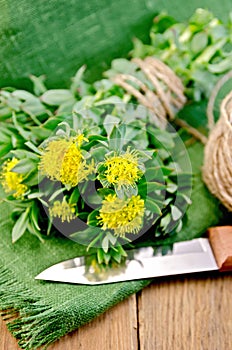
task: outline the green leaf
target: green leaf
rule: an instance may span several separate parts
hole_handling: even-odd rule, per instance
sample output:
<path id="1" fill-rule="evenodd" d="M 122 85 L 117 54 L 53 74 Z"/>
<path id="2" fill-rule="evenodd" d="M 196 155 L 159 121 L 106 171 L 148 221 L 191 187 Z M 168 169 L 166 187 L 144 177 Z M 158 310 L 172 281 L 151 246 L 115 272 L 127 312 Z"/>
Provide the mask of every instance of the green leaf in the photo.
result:
<path id="1" fill-rule="evenodd" d="M 30 218 L 33 223 L 34 227 L 35 225 L 36 230 L 40 231 L 40 228 L 38 223 L 39 217 L 39 210 L 38 206 L 37 206 L 35 201 L 34 201 L 30 211 Z"/>
<path id="2" fill-rule="evenodd" d="M 131 196 L 136 196 L 138 193 L 138 188 L 137 186 L 133 186 L 127 185 L 129 186 L 124 186 L 118 187 L 116 184 L 114 187 L 116 195 L 121 199 L 128 198 L 133 197 Z"/>
<path id="3" fill-rule="evenodd" d="M 120 244 L 117 246 L 117 249 L 121 256 L 126 257 L 127 257 L 127 253 Z"/>
<path id="4" fill-rule="evenodd" d="M 13 97 L 16 97 L 21 100 L 20 109 L 27 113 L 27 114 L 36 116 L 41 114 L 46 113 L 46 109 L 39 99 L 40 98 L 38 98 L 29 92 L 24 90 L 15 90 L 12 94 Z"/>
<path id="5" fill-rule="evenodd" d="M 111 254 L 109 253 L 104 253 L 104 261 L 106 265 L 108 265 L 111 259 Z"/>
<path id="6" fill-rule="evenodd" d="M 110 241 L 112 245 L 116 245 L 115 244 L 117 241 L 117 237 L 112 235 L 110 232 L 107 232 L 107 236 L 109 241 Z"/>
<path id="7" fill-rule="evenodd" d="M 62 103 L 56 111 L 56 114 L 59 115 L 65 115 L 66 117 L 66 114 L 71 114 L 73 109 L 73 107 L 76 101 L 72 99 L 71 99 L 67 101 L 63 103 Z"/>
<path id="8" fill-rule="evenodd" d="M 117 151 L 121 151 L 123 146 L 123 140 L 121 136 L 121 134 L 119 130 L 116 126 L 114 126 L 110 136 L 109 143 L 109 149 L 112 150 Z"/>
<path id="9" fill-rule="evenodd" d="M 40 155 L 42 155 L 42 153 L 32 142 L 28 141 L 25 143 L 25 145 L 36 153 Z"/>
<path id="10" fill-rule="evenodd" d="M 121 263 L 122 257 L 121 253 L 117 250 L 115 249 L 116 250 L 112 250 L 111 254 L 113 259 L 118 263 Z"/>
<path id="11" fill-rule="evenodd" d="M 208 69 L 210 72 L 218 74 L 223 73 L 227 71 L 232 69 L 232 55 L 229 55 L 229 56 L 222 60 L 217 63 L 211 64 L 208 65 Z"/>
<path id="12" fill-rule="evenodd" d="M 51 136 L 51 131 L 41 126 L 33 126 L 35 127 L 31 127 L 31 131 L 33 135 L 34 136 L 40 140 L 42 141 L 45 140 Z"/>
<path id="13" fill-rule="evenodd" d="M 165 175 L 167 175 L 171 173 L 167 171 L 160 167 L 149 167 L 151 168 L 147 168 L 145 173 L 144 176 L 147 182 L 148 181 L 154 180 L 158 180 L 162 181 Z"/>
<path id="14" fill-rule="evenodd" d="M 77 203 L 80 196 L 80 193 L 78 187 L 76 187 L 72 192 L 72 193 L 69 199 L 69 204 L 75 204 Z"/>
<path id="15" fill-rule="evenodd" d="M 134 63 L 124 58 L 117 58 L 112 61 L 112 67 L 116 72 L 120 73 L 129 74 L 133 74 L 137 68 L 137 65 Z"/>
<path id="16" fill-rule="evenodd" d="M 25 90 L 14 90 L 16 91 L 12 92 L 11 96 L 15 97 L 23 101 L 30 100 L 37 100 L 37 99 L 34 95 L 29 92 Z"/>
<path id="17" fill-rule="evenodd" d="M 30 78 L 33 83 L 33 88 L 35 95 L 40 96 L 42 94 L 47 90 L 44 84 L 45 78 L 45 76 L 40 76 L 38 77 L 34 75 L 30 75 Z"/>
<path id="18" fill-rule="evenodd" d="M 41 97 L 42 102 L 46 103 L 48 105 L 54 106 L 58 106 L 66 102 L 72 100 L 74 104 L 75 102 L 75 100 L 73 95 L 70 90 L 62 89 L 53 89 L 46 91 Z"/>
<path id="19" fill-rule="evenodd" d="M 99 210 L 97 209 L 95 210 L 93 210 L 88 216 L 87 220 L 87 224 L 90 226 L 97 226 L 99 222 L 97 218 L 97 217 L 99 214 Z"/>
<path id="20" fill-rule="evenodd" d="M 104 253 L 103 249 L 99 248 L 97 250 L 97 255 L 98 263 L 101 264 L 103 263 L 104 259 Z"/>
<path id="21" fill-rule="evenodd" d="M 22 237 L 23 233 L 24 234 L 27 229 L 27 225 L 29 221 L 29 217 L 28 216 L 30 208 L 29 206 L 26 211 L 22 213 L 14 225 L 12 231 L 12 243 L 15 243 L 18 239 Z"/>
<path id="22" fill-rule="evenodd" d="M 102 243 L 102 248 L 105 253 L 107 253 L 109 248 L 109 240 L 107 235 L 103 238 Z"/>
<path id="23" fill-rule="evenodd" d="M 26 158 L 27 159 L 22 159 L 16 164 L 12 170 L 14 172 L 24 174 L 28 173 L 36 169 L 37 169 L 37 163 L 30 159 Z"/>
<path id="24" fill-rule="evenodd" d="M 102 198 L 103 200 L 107 195 L 111 194 L 114 194 L 114 191 L 112 189 L 106 188 L 100 188 L 97 190 L 99 194 Z"/>
<path id="25" fill-rule="evenodd" d="M 105 147 L 100 147 L 102 146 L 95 148 L 90 150 L 91 156 L 98 162 L 103 161 L 105 156 L 107 152 L 107 148 Z"/>
<path id="26" fill-rule="evenodd" d="M 175 193 L 177 191 L 178 187 L 176 184 L 169 181 L 166 188 L 169 193 Z"/>
<path id="27" fill-rule="evenodd" d="M 191 42 L 190 46 L 191 50 L 195 53 L 199 53 L 200 52 L 204 49 L 205 49 L 208 43 L 208 37 L 206 33 L 204 32 L 199 32 L 195 34 Z"/>
<path id="28" fill-rule="evenodd" d="M 32 192 L 34 193 L 30 193 L 28 196 L 28 199 L 34 199 L 39 198 L 44 196 L 45 195 L 41 192 Z"/>
<path id="29" fill-rule="evenodd" d="M 146 209 L 147 209 L 152 212 L 152 213 L 157 214 L 160 216 L 162 215 L 162 213 L 159 207 L 154 200 L 153 201 L 151 197 L 150 197 L 146 199 L 145 203 Z"/>
<path id="30" fill-rule="evenodd" d="M 34 116 L 38 116 L 42 114 L 46 113 L 46 109 L 44 105 L 37 99 L 26 100 L 21 106 L 21 109 L 26 113 L 30 115 L 31 117 Z M 37 123 L 38 125 L 40 124 L 38 120 L 39 119 L 33 118 L 33 121 Z"/>
<path id="31" fill-rule="evenodd" d="M 86 66 L 84 65 L 80 67 L 77 71 L 75 75 L 72 79 L 72 83 L 70 89 L 73 94 L 75 94 L 77 91 L 80 85 L 80 83 L 83 77 L 83 75 L 86 69 Z"/>
<path id="32" fill-rule="evenodd" d="M 28 230 L 30 234 L 34 235 L 39 239 L 41 243 L 44 243 L 45 242 L 40 231 L 38 231 L 34 225 L 35 224 L 31 221 L 32 222 L 28 222 L 27 226 L 27 230 Z"/>
<path id="33" fill-rule="evenodd" d="M 111 133 L 115 125 L 116 127 L 119 124 L 120 120 L 119 118 L 112 115 L 107 115 L 104 120 L 103 125 L 106 131 L 108 136 L 110 136 Z"/>
<path id="34" fill-rule="evenodd" d="M 176 206 L 172 205 L 171 206 L 171 214 L 174 221 L 176 221 L 180 219 L 183 215 L 183 214 Z"/>
<path id="35" fill-rule="evenodd" d="M 16 150 L 12 150 L 11 153 L 12 154 L 17 158 L 19 159 L 26 158 L 33 160 L 36 162 L 39 160 L 38 154 L 36 154 L 27 150 L 23 149 L 18 149 Z M 25 144 L 27 144 L 26 142 Z"/>
<path id="36" fill-rule="evenodd" d="M 23 182 L 27 184 L 26 185 L 30 187 L 33 186 L 38 185 L 39 179 L 38 173 L 38 169 L 37 168 L 33 170 L 32 171 L 25 175 L 24 180 Z"/>
<path id="37" fill-rule="evenodd" d="M 140 192 L 145 193 L 149 193 L 154 192 L 158 190 L 161 190 L 166 189 L 166 185 L 158 182 L 153 181 L 155 182 L 146 182 L 139 185 L 138 184 L 139 194 Z"/>
<path id="38" fill-rule="evenodd" d="M 0 107 L 0 117 L 1 121 L 2 121 L 9 118 L 11 115 L 11 109 L 8 107 Z"/>
<path id="39" fill-rule="evenodd" d="M 158 129 L 152 126 L 148 126 L 148 134 L 150 138 L 153 145 L 159 148 L 162 147 L 162 148 L 166 148 L 167 150 L 172 149 L 176 146 L 175 145 L 172 134 L 170 132 L 163 130 Z"/>
<path id="40" fill-rule="evenodd" d="M 171 221 L 171 216 L 172 215 L 168 214 L 162 218 L 160 223 L 162 228 L 163 228 L 164 232 L 166 230 L 168 226 Z"/>
<path id="41" fill-rule="evenodd" d="M 58 124 L 62 122 L 63 121 L 63 117 L 58 116 L 56 117 L 51 117 L 44 122 L 41 127 L 45 127 L 44 128 L 49 130 L 52 131 L 57 128 Z"/>
<path id="42" fill-rule="evenodd" d="M 12 116 L 12 118 L 14 125 L 18 132 L 20 136 L 21 136 L 26 140 L 30 139 L 31 135 L 31 133 L 27 131 L 24 130 L 24 129 L 18 121 L 15 113 L 13 111 Z"/>
<path id="43" fill-rule="evenodd" d="M 94 231 L 93 229 L 95 228 L 91 227 L 92 231 L 88 231 L 88 232 L 92 233 L 93 236 L 95 234 L 96 235 L 94 239 L 91 241 L 86 250 L 87 252 L 91 249 L 90 248 L 94 247 L 96 243 L 100 240 L 102 236 L 102 232 L 101 229 L 98 229 L 97 231 L 96 227 Z M 82 232 L 87 232 L 88 229 L 84 231 L 81 232 L 84 233 Z M 74 237 L 73 234 L 72 236 Z"/>
<path id="44" fill-rule="evenodd" d="M 99 196 L 98 192 L 95 192 L 87 196 L 86 201 L 87 203 L 95 205 L 100 205 L 102 203 L 102 199 L 100 195 Z"/>
<path id="45" fill-rule="evenodd" d="M 86 222 L 89 214 L 88 212 L 84 212 L 82 211 L 78 213 L 78 217 L 85 222 Z M 81 208 L 83 211 L 84 204 L 83 207 Z"/>
<path id="46" fill-rule="evenodd" d="M 10 144 L 8 145 L 0 145 L 0 158 L 4 157 L 11 149 L 11 145 Z"/>
<path id="47" fill-rule="evenodd" d="M 208 63 L 210 60 L 219 49 L 223 47 L 227 40 L 226 38 L 222 38 L 214 44 L 209 46 L 199 55 L 195 61 L 195 64 L 199 65 L 204 63 Z"/>
<path id="48" fill-rule="evenodd" d="M 54 192 L 52 194 L 48 200 L 50 202 L 54 200 L 54 199 L 65 191 L 65 189 L 66 188 L 62 187 L 58 189 Z"/>

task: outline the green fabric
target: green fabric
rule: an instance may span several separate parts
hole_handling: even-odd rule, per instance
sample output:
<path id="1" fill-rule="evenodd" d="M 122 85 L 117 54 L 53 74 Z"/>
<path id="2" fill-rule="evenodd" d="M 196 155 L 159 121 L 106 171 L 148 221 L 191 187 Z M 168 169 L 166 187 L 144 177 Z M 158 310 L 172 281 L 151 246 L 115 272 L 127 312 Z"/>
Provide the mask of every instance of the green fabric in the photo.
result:
<path id="1" fill-rule="evenodd" d="M 41 244 L 37 239 L 29 235 L 23 238 L 16 244 L 12 246 L 10 233 L 11 225 L 9 221 L 10 211 L 9 205 L 1 204 L 0 208 L 1 212 L 1 222 L 0 227 L 1 235 L 0 252 L 1 250 L 0 267 L 0 308 L 3 310 L 10 310 L 10 315 L 14 314 L 16 310 L 21 312 L 21 317 L 16 319 L 15 323 L 11 323 L 9 327 L 13 334 L 21 339 L 20 343 L 22 348 L 29 349 L 33 349 L 38 346 L 51 342 L 86 323 L 103 312 L 110 307 L 135 292 L 148 285 L 149 281 L 126 282 L 122 283 L 100 286 L 85 286 L 57 283 L 49 283 L 34 280 L 34 277 L 41 271 L 50 265 L 82 253 L 75 243 L 64 238 L 48 240 L 45 244 Z"/>
<path id="2" fill-rule="evenodd" d="M 85 248 L 78 245 L 72 241 L 62 237 L 49 239 L 43 244 L 31 235 L 23 236 L 16 244 L 12 245 L 11 238 L 11 231 L 12 223 L 10 219 L 11 208 L 8 204 L 0 203 L 0 230 L 1 234 L 0 247 L 0 310 L 9 310 L 8 317 L 19 311 L 16 321 L 9 323 L 8 327 L 15 337 L 20 338 L 20 344 L 23 349 L 34 349 L 41 345 L 50 343 L 94 318 L 115 304 L 149 284 L 151 280 L 144 280 L 97 286 L 86 286 L 38 281 L 33 279 L 37 274 L 54 263 L 78 256 L 83 254 Z M 200 236 L 208 226 L 216 224 L 218 220 L 218 202 L 210 195 L 200 179 L 199 174 L 202 157 L 202 146 L 196 143 L 190 150 L 194 173 L 196 174 L 195 186 L 193 190 L 192 203 L 189 209 L 188 220 L 178 239 L 184 240 Z M 198 209 L 201 202 L 201 210 Z"/>
<path id="3" fill-rule="evenodd" d="M 94 80 L 114 57 L 125 56 L 132 46 L 131 39 L 134 35 L 144 39 L 148 36 L 148 30 L 155 12 L 165 9 L 178 19 L 185 19 L 199 6 L 208 7 L 218 16 L 225 19 L 230 9 L 230 0 L 212 1 L 199 0 L 187 3 L 180 0 L 173 5 L 173 1 L 131 0 L 91 0 L 87 2 L 71 0 L 67 2 L 63 0 L 40 1 L 20 0 L 0 0 L 0 55 L 3 59 L 0 66 L 0 86 L 11 85 L 22 87 L 29 86 L 27 76 L 32 73 L 37 75 L 46 74 L 49 86 L 55 87 L 66 84 L 79 66 L 85 63 L 90 68 L 89 78 Z M 62 260 L 82 254 L 76 244 L 63 238 L 47 240 L 45 244 L 41 244 L 36 238 L 25 236 L 13 246 L 11 242 L 10 206 L 0 203 L 0 309 L 10 310 L 8 315 L 14 315 L 16 310 L 20 312 L 15 322 L 9 324 L 9 328 L 20 340 L 21 348 L 32 349 L 51 342 L 87 322 L 121 300 L 147 285 L 151 281 L 139 281 L 92 287 L 35 281 L 34 276 L 47 267 Z M 208 193 L 200 181 L 194 182 L 199 188 L 200 197 L 195 190 L 189 220 L 183 231 L 183 239 L 200 235 L 206 227 L 217 222 L 218 204 Z M 194 169 L 200 170 L 202 147 L 192 152 Z M 195 215 L 199 202 L 205 209 Z M 193 158 L 198 154 L 197 159 Z"/>
<path id="4" fill-rule="evenodd" d="M 174 1 L 170 0 L 91 0 L 87 1 L 75 0 L 41 0 L 37 1 L 25 0 L 0 0 L 0 55 L 1 59 L 0 72 L 0 86 L 12 85 L 20 87 L 28 86 L 29 82 L 27 78 L 29 74 L 46 74 L 49 85 L 54 87 L 64 83 L 68 85 L 70 78 L 82 64 L 86 64 L 90 70 L 89 77 L 92 81 L 98 76 L 100 71 L 104 70 L 113 58 L 125 56 L 132 47 L 131 39 L 136 36 L 142 39 L 148 38 L 148 31 L 155 13 L 165 9 L 179 20 L 187 19 L 197 7 L 204 7 L 208 8 L 221 18 L 226 19 L 231 8 L 231 0 L 195 0 L 187 3 L 183 0 Z"/>

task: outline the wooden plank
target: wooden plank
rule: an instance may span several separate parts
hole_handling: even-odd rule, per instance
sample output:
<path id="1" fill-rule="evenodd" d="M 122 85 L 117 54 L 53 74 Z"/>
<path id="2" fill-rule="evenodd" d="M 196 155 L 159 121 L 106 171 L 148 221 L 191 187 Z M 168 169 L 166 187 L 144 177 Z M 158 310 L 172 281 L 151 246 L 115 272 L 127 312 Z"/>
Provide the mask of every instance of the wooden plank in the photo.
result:
<path id="1" fill-rule="evenodd" d="M 146 350 L 154 349 L 165 350 L 169 349 L 176 350 L 225 350 L 232 349 L 232 275 L 226 275 L 218 277 L 209 273 L 208 278 L 182 278 L 178 280 L 173 278 L 168 281 L 162 280 L 150 286 L 142 291 L 138 298 L 138 316 L 139 320 L 140 350 Z"/>
<path id="2" fill-rule="evenodd" d="M 20 348 L 18 347 L 16 339 L 11 335 L 7 329 L 6 325 L 2 318 L 0 316 L 0 350 L 19 350 Z"/>
<path id="3" fill-rule="evenodd" d="M 64 337 L 53 345 L 48 348 L 48 350 L 71 350 L 75 349 L 86 350 L 106 350 L 110 349 L 131 350 L 137 350 L 137 321 L 136 300 L 136 296 L 134 295 L 121 303 L 120 303 L 113 308 L 109 310 L 98 318 L 78 330 L 78 331 Z"/>
<path id="4" fill-rule="evenodd" d="M 148 350 L 152 349 L 167 350 L 227 350 L 231 348 L 232 340 L 232 300 L 231 296 L 232 284 L 232 276 L 228 274 L 221 277 L 212 274 L 201 278 L 190 277 L 177 279 L 173 278 L 159 280 L 155 283 L 138 294 L 139 344 L 137 342 L 136 296 L 133 296 L 121 303 L 90 323 L 76 331 L 64 337 L 49 347 L 48 350 L 71 350 L 75 349 L 102 350 L 114 349 L 127 350 Z M 4 322 L 0 322 L 0 350 L 18 350 L 15 340 L 6 329 Z"/>
<path id="5" fill-rule="evenodd" d="M 82 327 L 78 330 L 67 335 L 48 347 L 48 350 L 72 350 L 76 349 L 81 350 L 106 350 L 110 349 L 131 350 L 137 350 L 137 319 L 136 300 L 136 296 L 133 295 L 109 310 L 105 313 L 88 324 Z M 17 345 L 16 341 L 8 331 L 4 322 L 0 319 L 0 350 L 16 350 L 20 349 Z"/>

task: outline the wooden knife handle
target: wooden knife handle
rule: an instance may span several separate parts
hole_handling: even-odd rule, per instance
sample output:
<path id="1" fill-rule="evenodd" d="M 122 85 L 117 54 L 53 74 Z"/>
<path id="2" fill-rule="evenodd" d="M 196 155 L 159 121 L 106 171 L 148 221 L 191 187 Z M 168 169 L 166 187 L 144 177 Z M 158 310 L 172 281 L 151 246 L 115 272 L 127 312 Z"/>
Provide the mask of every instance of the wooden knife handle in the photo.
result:
<path id="1" fill-rule="evenodd" d="M 208 229 L 208 234 L 210 243 L 218 266 L 220 271 L 232 271 L 232 226 L 219 226 L 217 227 L 213 227 Z"/>

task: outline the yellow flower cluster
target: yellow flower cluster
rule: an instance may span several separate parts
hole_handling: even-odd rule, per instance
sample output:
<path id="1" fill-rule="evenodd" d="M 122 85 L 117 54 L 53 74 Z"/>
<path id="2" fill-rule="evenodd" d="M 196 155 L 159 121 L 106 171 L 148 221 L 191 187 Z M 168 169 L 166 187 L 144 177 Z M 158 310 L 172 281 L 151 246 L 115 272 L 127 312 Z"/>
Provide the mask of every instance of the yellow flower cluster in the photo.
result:
<path id="1" fill-rule="evenodd" d="M 58 201 L 55 201 L 52 207 L 49 208 L 49 213 L 52 218 L 55 217 L 56 217 L 60 218 L 62 222 L 66 221 L 69 222 L 74 219 L 76 218 L 74 205 L 71 205 L 64 200 L 62 202 Z"/>
<path id="2" fill-rule="evenodd" d="M 19 173 L 12 171 L 13 168 L 18 164 L 19 160 L 15 158 L 11 159 L 13 160 L 8 160 L 3 164 L 2 171 L 0 178 L 1 183 L 5 192 L 8 193 L 12 193 L 13 197 L 17 199 L 21 199 L 24 195 L 26 192 L 28 188 L 25 184 L 21 183 L 23 182 L 23 175 Z"/>
<path id="3" fill-rule="evenodd" d="M 69 140 L 63 139 L 58 140 L 54 140 L 48 143 L 41 158 L 39 168 L 44 175 L 48 176 L 51 180 L 55 180 L 60 181 L 64 184 L 73 187 L 87 178 L 90 174 L 94 172 L 94 165 L 93 160 L 89 165 L 85 160 L 80 148 L 83 141 L 87 141 L 87 140 L 82 133 L 75 138 Z"/>
<path id="4" fill-rule="evenodd" d="M 103 201 L 102 206 L 99 212 L 98 220 L 100 225 L 102 225 L 102 229 L 105 230 L 110 229 L 114 231 L 115 235 L 119 236 L 124 237 L 126 233 L 137 233 L 141 228 L 143 222 L 144 210 L 144 200 L 138 195 L 125 200 L 119 198 L 114 194 L 109 194 Z"/>
<path id="5" fill-rule="evenodd" d="M 134 153 L 127 150 L 128 151 L 124 154 L 111 156 L 105 160 L 104 164 L 106 168 L 105 175 L 107 182 L 112 185 L 116 185 L 120 189 L 122 185 L 126 186 L 130 185 L 133 186 L 140 179 L 142 175 L 142 171 L 138 168 L 138 158 L 135 152 Z"/>

